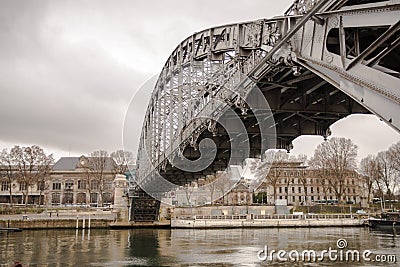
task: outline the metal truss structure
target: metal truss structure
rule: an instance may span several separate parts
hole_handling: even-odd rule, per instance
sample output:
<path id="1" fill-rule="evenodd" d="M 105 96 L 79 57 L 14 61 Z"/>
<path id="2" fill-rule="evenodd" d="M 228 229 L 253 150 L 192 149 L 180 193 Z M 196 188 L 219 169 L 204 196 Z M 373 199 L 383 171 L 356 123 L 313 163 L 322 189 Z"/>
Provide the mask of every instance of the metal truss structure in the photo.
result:
<path id="1" fill-rule="evenodd" d="M 400 131 L 400 23 L 400 1 L 354 0 L 301 0 L 295 2 L 284 15 L 268 19 L 219 26 L 195 33 L 180 43 L 167 60 L 156 84 L 146 113 L 139 146 L 136 179 L 139 185 L 148 185 L 157 181 L 153 176 L 157 173 L 174 184 L 183 185 L 216 171 L 226 169 L 230 155 L 230 137 L 218 123 L 207 118 L 220 118 L 229 107 L 234 109 L 245 125 L 251 145 L 250 157 L 260 157 L 263 153 L 259 125 L 254 119 L 245 100 L 251 87 L 255 85 L 259 88 L 268 102 L 273 116 L 276 135 L 276 148 L 292 149 L 292 139 L 302 135 L 320 135 L 326 137 L 330 134 L 329 126 L 352 113 L 373 113 L 395 129 Z M 212 164 L 202 171 L 190 172 L 180 170 L 172 163 L 178 154 L 193 160 L 199 157 L 198 143 L 205 138 L 211 138 L 216 144 L 216 157 Z M 155 216 L 142 216 L 136 220 L 153 220 Z M 160 191 L 167 184 L 159 183 Z M 216 107 L 213 99 L 217 99 L 220 104 Z"/>

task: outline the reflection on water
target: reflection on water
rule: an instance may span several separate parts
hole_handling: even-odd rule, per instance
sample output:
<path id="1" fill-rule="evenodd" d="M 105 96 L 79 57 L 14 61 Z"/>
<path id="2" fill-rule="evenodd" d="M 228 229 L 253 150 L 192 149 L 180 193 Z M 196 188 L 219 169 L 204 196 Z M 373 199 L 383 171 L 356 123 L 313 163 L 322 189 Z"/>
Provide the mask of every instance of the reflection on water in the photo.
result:
<path id="1" fill-rule="evenodd" d="M 267 244 L 269 249 L 281 250 L 313 250 L 320 251 L 332 247 L 336 248 L 336 242 L 340 237 L 347 240 L 349 249 L 371 250 L 375 253 L 388 254 L 396 254 L 398 260 L 400 256 L 400 237 L 393 232 L 371 231 L 365 228 L 286 228 L 284 229 L 233 229 L 203 230 L 179 229 L 175 230 L 159 229 L 101 230 L 53 230 L 25 231 L 18 233 L 0 233 L 0 266 L 12 266 L 15 261 L 21 261 L 24 265 L 35 266 L 267 266 L 296 266 L 296 264 L 279 262 L 269 263 L 258 260 L 257 252 Z M 350 265 L 348 262 L 345 266 L 376 266 L 376 264 L 361 262 Z M 297 266 L 321 266 L 321 263 L 297 263 Z M 344 263 L 324 262 L 324 266 L 342 266 Z M 386 263 L 380 266 L 388 266 Z"/>

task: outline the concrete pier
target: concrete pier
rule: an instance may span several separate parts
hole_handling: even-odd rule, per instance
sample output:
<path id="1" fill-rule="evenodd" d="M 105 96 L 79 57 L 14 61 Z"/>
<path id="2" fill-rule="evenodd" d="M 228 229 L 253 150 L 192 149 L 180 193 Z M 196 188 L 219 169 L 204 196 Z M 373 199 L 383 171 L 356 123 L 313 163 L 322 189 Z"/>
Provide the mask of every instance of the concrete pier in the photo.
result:
<path id="1" fill-rule="evenodd" d="M 308 216 L 295 216 L 291 215 L 285 216 L 265 216 L 261 218 L 253 218 L 250 216 L 214 216 L 210 217 L 206 216 L 195 216 L 192 218 L 175 218 L 171 219 L 171 228 L 245 228 L 260 227 L 269 228 L 273 227 L 277 228 L 282 227 L 354 227 L 363 226 L 365 223 L 364 219 L 359 218 L 348 215 L 323 215 L 306 217 Z"/>

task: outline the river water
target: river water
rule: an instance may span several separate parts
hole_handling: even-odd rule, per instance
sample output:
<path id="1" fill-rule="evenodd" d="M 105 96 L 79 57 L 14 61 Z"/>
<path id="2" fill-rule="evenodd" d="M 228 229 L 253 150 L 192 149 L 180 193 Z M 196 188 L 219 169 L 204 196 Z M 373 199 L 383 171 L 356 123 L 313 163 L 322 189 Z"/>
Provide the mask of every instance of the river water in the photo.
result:
<path id="1" fill-rule="evenodd" d="M 119 230 L 95 229 L 87 230 L 48 230 L 24 231 L 17 233 L 0 233 L 0 266 L 13 266 L 16 261 L 21 262 L 25 266 L 400 266 L 400 236 L 391 231 L 387 232 L 373 231 L 367 228 L 288 228 L 270 229 L 211 229 L 207 230 L 199 229 L 141 229 Z M 319 253 L 330 248 L 338 250 L 336 260 L 333 254 L 317 259 L 313 263 L 307 257 L 303 259 L 299 256 L 306 250 L 313 250 Z M 343 255 L 340 261 L 339 251 L 344 255 L 349 250 L 357 250 L 360 254 L 360 259 L 348 257 L 347 261 Z M 264 258 L 266 249 L 269 253 L 273 250 L 283 250 L 280 258 L 273 254 L 273 260 Z M 376 255 L 385 255 L 379 259 L 393 260 L 393 254 L 397 259 L 397 263 L 379 263 L 375 260 Z M 366 259 L 371 261 L 365 261 L 362 254 L 366 250 L 370 250 L 371 254 Z M 339 249 L 338 239 L 342 239 L 340 245 Z"/>

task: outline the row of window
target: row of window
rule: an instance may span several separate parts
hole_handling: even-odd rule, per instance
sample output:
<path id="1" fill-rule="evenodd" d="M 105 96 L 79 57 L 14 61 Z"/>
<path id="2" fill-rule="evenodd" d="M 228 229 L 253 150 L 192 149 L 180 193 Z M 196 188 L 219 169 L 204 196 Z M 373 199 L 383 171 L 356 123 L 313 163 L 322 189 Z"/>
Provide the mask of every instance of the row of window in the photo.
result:
<path id="1" fill-rule="evenodd" d="M 292 202 L 296 202 L 296 198 L 298 201 L 298 202 L 302 202 L 306 201 L 306 197 L 304 196 L 292 196 L 291 199 Z M 316 196 L 310 196 L 309 195 L 308 200 L 315 202 L 313 201 L 320 201 L 325 200 L 325 198 L 320 196 L 314 197 Z M 351 196 L 347 197 L 346 196 L 346 201 L 353 201 L 355 204 L 357 201 L 357 197 L 355 196 L 351 197 Z M 285 199 L 287 198 L 281 195 L 280 194 L 279 199 Z M 334 200 L 333 196 L 329 196 L 328 199 L 329 200 Z"/>
<path id="2" fill-rule="evenodd" d="M 99 189 L 101 184 L 99 181 L 93 180 L 89 182 L 89 188 L 92 190 L 97 190 Z M 77 182 L 77 189 L 87 189 L 87 181 L 79 180 Z M 74 184 L 74 182 L 72 181 L 67 181 L 66 183 L 65 181 L 64 189 L 71 190 L 73 190 Z M 62 183 L 60 182 L 53 182 L 52 187 L 53 190 L 61 190 L 62 188 Z M 112 190 L 112 182 L 104 182 L 103 186 L 103 190 Z"/>
<path id="3" fill-rule="evenodd" d="M 288 179 L 284 178 L 280 180 L 281 184 L 288 184 L 286 183 L 295 184 L 301 184 L 304 182 L 307 184 L 317 184 L 322 180 L 315 178 L 307 178 L 304 180 L 303 178 L 303 180 L 296 178 Z M 346 185 L 351 185 L 349 184 L 355 185 L 355 180 L 353 179 L 349 180 L 345 180 L 344 183 Z M 328 182 L 327 180 L 323 180 L 324 182 L 324 184 L 328 184 Z"/>
<path id="4" fill-rule="evenodd" d="M 3 181 L 1 182 L 0 191 L 8 191 L 10 188 L 10 183 L 7 181 Z M 26 191 L 27 189 L 27 183 L 22 182 L 20 183 L 19 184 L 19 191 Z M 40 190 L 44 190 L 45 186 L 45 183 L 42 181 L 37 183 L 37 189 Z"/>
<path id="5" fill-rule="evenodd" d="M 305 170 L 307 171 L 275 171 L 274 174 L 279 176 L 282 175 L 288 177 L 293 177 L 293 176 L 297 177 L 301 175 L 303 176 L 307 175 L 309 171 Z M 349 177 L 354 177 L 358 174 L 355 172 L 351 172 L 346 175 Z"/>
<path id="6" fill-rule="evenodd" d="M 74 200 L 74 193 L 63 193 L 63 194 L 54 192 L 56 193 L 51 193 L 51 203 L 54 204 L 86 204 L 87 202 L 86 193 L 77 193 L 75 203 Z M 110 192 L 106 192 L 102 194 L 102 199 L 103 203 L 112 203 L 113 201 L 113 194 L 109 193 Z M 92 203 L 99 203 L 99 193 L 90 193 L 89 196 L 89 202 Z"/>
<path id="7" fill-rule="evenodd" d="M 7 181 L 2 181 L 0 185 L 0 191 L 8 191 L 10 187 L 10 183 Z M 97 190 L 101 187 L 99 181 L 93 180 L 94 181 L 90 181 L 90 189 L 93 190 Z M 77 189 L 87 189 L 87 183 L 86 181 L 78 180 L 77 183 Z M 66 181 L 64 185 L 64 189 L 71 190 L 75 189 L 74 188 L 74 182 L 72 181 Z M 61 190 L 62 188 L 62 183 L 60 182 L 53 182 L 52 185 L 52 190 Z M 112 182 L 104 182 L 103 186 L 103 190 L 112 190 Z M 19 191 L 26 191 L 27 189 L 27 184 L 22 182 L 20 183 L 19 184 Z M 37 183 L 37 189 L 40 190 L 44 190 L 45 188 L 45 184 L 43 181 Z"/>
<path id="8" fill-rule="evenodd" d="M 320 191 L 320 187 L 316 187 L 316 191 L 315 189 L 314 191 L 314 187 L 309 187 L 311 188 L 306 187 L 304 188 L 304 192 L 305 194 L 309 193 L 313 194 L 314 192 L 315 190 L 317 194 L 324 191 L 323 190 L 322 188 Z M 291 192 L 294 193 L 302 193 L 302 191 L 303 187 L 297 187 L 298 188 L 297 192 L 295 192 L 296 187 L 293 186 L 292 188 L 291 186 Z M 348 191 L 346 192 L 349 194 L 354 193 L 352 194 L 356 194 L 356 189 L 354 188 L 348 188 L 346 189 L 348 190 L 344 189 L 344 192 Z M 288 193 L 288 187 L 279 187 L 279 193 L 282 193 L 283 191 L 286 193 Z M 331 194 L 332 194 L 333 191 L 332 188 L 328 188 L 326 191 Z"/>

